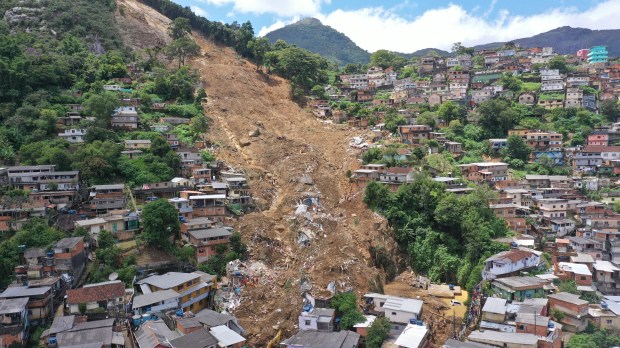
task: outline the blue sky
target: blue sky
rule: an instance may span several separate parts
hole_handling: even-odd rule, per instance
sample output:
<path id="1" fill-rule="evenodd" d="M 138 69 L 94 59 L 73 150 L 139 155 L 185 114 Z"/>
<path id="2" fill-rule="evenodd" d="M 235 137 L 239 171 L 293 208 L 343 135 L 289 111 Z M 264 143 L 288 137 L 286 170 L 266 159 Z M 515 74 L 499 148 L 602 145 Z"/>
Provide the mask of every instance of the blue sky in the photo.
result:
<path id="1" fill-rule="evenodd" d="M 595 29 L 620 29 L 620 0 L 483 0 L 477 1 L 417 0 L 384 0 L 380 1 L 362 0 L 351 1 L 339 0 L 172 0 L 184 6 L 190 6 L 194 12 L 211 20 L 226 22 L 244 22 L 250 19 L 258 36 L 305 17 L 315 17 L 348 36 L 361 47 L 371 52 L 381 49 L 410 52 L 423 48 L 433 47 L 450 50 L 452 43 L 461 41 L 465 46 L 496 41 L 504 41 L 533 35 L 565 25 Z"/>

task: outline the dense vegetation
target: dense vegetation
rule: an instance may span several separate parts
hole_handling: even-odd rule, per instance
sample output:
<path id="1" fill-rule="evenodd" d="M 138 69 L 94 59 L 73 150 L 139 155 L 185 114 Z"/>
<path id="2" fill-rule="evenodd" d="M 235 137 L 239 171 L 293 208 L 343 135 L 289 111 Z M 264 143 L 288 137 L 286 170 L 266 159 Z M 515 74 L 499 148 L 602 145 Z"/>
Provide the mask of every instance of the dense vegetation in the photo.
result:
<path id="1" fill-rule="evenodd" d="M 473 288 L 481 280 L 482 260 L 506 248 L 506 246 L 492 240 L 508 235 L 509 231 L 504 220 L 497 218 L 488 205 L 488 201 L 494 194 L 490 189 L 482 187 L 468 195 L 459 196 L 446 192 L 444 184 L 433 181 L 430 177 L 424 174 L 417 174 L 412 183 L 402 185 L 397 192 L 391 192 L 386 185 L 376 182 L 370 182 L 366 188 L 364 200 L 369 207 L 385 216 L 393 228 L 396 240 L 401 249 L 408 254 L 411 267 L 417 272 L 428 276 L 431 280 L 461 284 L 469 289 Z"/>
<path id="2" fill-rule="evenodd" d="M 55 164 L 57 171 L 80 170 L 81 188 L 86 189 L 89 185 L 123 182 L 133 187 L 152 182 L 168 181 L 178 174 L 180 159 L 160 132 L 150 131 L 150 126 L 166 115 L 190 119 L 189 125 L 170 126 L 170 132 L 178 135 L 181 145 L 192 145 L 208 128 L 208 120 L 203 112 L 200 101 L 206 95 L 203 89 L 196 90 L 199 75 L 184 64 L 185 59 L 195 53 L 195 44 L 188 35 L 189 28 L 182 20 L 176 21 L 170 29 L 174 40 L 172 46 L 164 48 L 171 62 L 179 62 L 176 68 L 170 68 L 156 55 L 141 58 L 123 45 L 114 22 L 115 1 L 105 0 L 43 1 L 7 1 L 0 3 L 0 13 L 8 13 L 0 23 L 0 123 L 0 165 L 30 165 Z M 0 286 L 5 286 L 12 278 L 14 266 L 19 262 L 19 245 L 49 249 L 61 238 L 75 236 L 90 237 L 84 229 L 78 229 L 71 235 L 51 227 L 58 217 L 51 211 L 43 218 L 31 219 L 21 230 L 3 234 L 0 246 Z M 88 279 L 93 282 L 106 280 L 110 273 L 117 272 L 121 280 L 129 283 L 137 271 L 134 257 L 123 256 L 111 233 L 102 232 L 98 241 L 97 260 L 91 265 Z M 142 129 L 132 132 L 110 129 L 111 114 L 121 104 L 120 99 L 139 98 L 141 102 Z M 60 121 L 70 110 L 67 104 L 81 104 L 84 108 L 80 113 L 83 118 L 79 125 L 73 127 L 87 130 L 83 143 L 72 144 L 58 137 Z M 127 139 L 147 139 L 151 141 L 151 149 L 144 149 L 142 156 L 131 159 L 121 154 L 124 149 L 122 141 Z M 128 64 L 135 64 L 147 73 L 135 76 L 123 92 L 103 91 L 103 85 L 120 83 L 112 79 L 129 77 Z M 170 236 L 179 230 L 172 225 L 169 230 L 158 209 L 158 202 L 144 211 L 156 210 L 157 219 L 149 219 L 146 241 L 163 228 Z M 0 192 L 4 208 L 21 208 L 26 201 L 28 192 L 4 189 Z M 186 250 L 174 248 L 172 252 L 182 260 L 188 259 Z M 153 103 L 167 103 L 163 110 L 153 110 Z M 178 215 L 174 210 L 173 220 L 178 225 Z"/>
<path id="3" fill-rule="evenodd" d="M 217 43 L 232 47 L 240 55 L 256 62 L 257 67 L 264 66 L 292 82 L 292 95 L 297 98 L 304 97 L 314 86 L 327 82 L 327 69 L 329 65 L 326 59 L 301 48 L 288 45 L 283 41 L 278 41 L 271 46 L 266 38 L 255 38 L 253 26 L 249 21 L 242 24 L 235 22 L 227 24 L 208 20 L 195 14 L 189 7 L 183 7 L 168 0 L 143 0 L 143 2 L 170 18 L 175 19 L 180 17 L 188 19 L 191 26 L 194 30 Z"/>

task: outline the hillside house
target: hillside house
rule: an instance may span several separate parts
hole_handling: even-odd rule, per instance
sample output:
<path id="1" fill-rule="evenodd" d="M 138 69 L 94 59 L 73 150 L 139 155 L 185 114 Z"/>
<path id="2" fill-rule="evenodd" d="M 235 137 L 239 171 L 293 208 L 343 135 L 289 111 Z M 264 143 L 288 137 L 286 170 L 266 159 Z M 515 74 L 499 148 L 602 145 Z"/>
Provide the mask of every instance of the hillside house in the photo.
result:
<path id="1" fill-rule="evenodd" d="M 513 277 L 497 278 L 491 284 L 491 288 L 496 295 L 509 301 L 522 301 L 527 298 L 538 297 L 542 297 L 547 293 L 555 289 L 550 280 L 542 279 L 538 277 L 528 276 L 511 276 Z"/>
<path id="2" fill-rule="evenodd" d="M 55 171 L 55 165 L 40 165 L 38 166 L 14 166 L 0 169 L 0 182 L 6 183 L 13 188 L 29 191 L 77 191 L 79 188 L 79 171 L 63 171 L 59 172 Z"/>
<path id="3" fill-rule="evenodd" d="M 421 320 L 423 301 L 420 300 L 387 295 L 372 293 L 363 295 L 365 296 L 367 305 L 372 306 L 374 312 L 383 313 L 388 320 L 392 323 L 391 332 L 392 335 L 400 334 L 411 320 Z"/>
<path id="4" fill-rule="evenodd" d="M 539 99 L 538 102 L 538 106 L 548 110 L 556 108 L 563 108 L 564 106 L 564 99 L 562 98 L 552 98 L 548 99 Z"/>
<path id="5" fill-rule="evenodd" d="M 577 288 L 581 291 L 593 291 L 596 289 L 592 288 L 592 273 L 586 264 L 566 262 L 558 262 L 556 270 L 554 274 L 563 280 L 575 281 Z"/>
<path id="6" fill-rule="evenodd" d="M 388 184 L 393 190 L 397 189 L 401 185 L 413 181 L 414 171 L 411 167 L 406 168 L 398 167 L 391 167 L 386 169 L 379 173 L 379 181 Z"/>
<path id="7" fill-rule="evenodd" d="M 232 234 L 231 228 L 224 228 L 191 229 L 187 233 L 189 239 L 189 243 L 193 246 L 196 251 L 196 258 L 199 263 L 206 262 L 209 258 L 218 253 L 218 245 L 227 245 L 230 241 Z"/>
<path id="8" fill-rule="evenodd" d="M 80 347 L 85 348 L 106 347 L 114 347 L 124 341 L 123 334 L 114 330 L 116 319 L 112 318 L 108 319 L 89 321 L 85 321 L 78 316 L 73 315 L 69 316 L 55 317 L 50 329 L 45 331 L 43 337 L 46 342 L 51 342 L 50 338 L 56 338 L 56 347 L 61 348 Z"/>
<path id="9" fill-rule="evenodd" d="M 19 298 L 15 299 L 8 299 L 0 300 L 0 342 L 3 346 L 10 347 L 13 345 L 25 346 L 28 340 L 30 324 L 28 317 L 28 307 L 27 309 L 28 298 Z"/>
<path id="10" fill-rule="evenodd" d="M 475 330 L 471 332 L 467 338 L 470 341 L 482 344 L 486 347 L 496 347 L 519 348 L 538 348 L 538 338 L 536 335 L 527 333 L 505 332 L 499 332 L 490 330 L 480 331 Z"/>
<path id="11" fill-rule="evenodd" d="M 586 329 L 588 320 L 588 302 L 579 298 L 579 295 L 569 294 L 571 293 L 560 292 L 560 293 L 548 295 L 550 311 L 558 310 L 564 313 L 564 318 L 560 321 L 566 331 L 573 332 L 580 332 Z"/>
<path id="12" fill-rule="evenodd" d="M 92 284 L 88 284 L 79 289 L 67 290 L 67 295 L 66 303 L 67 309 L 70 314 L 80 314 L 79 304 L 86 304 L 86 310 L 89 311 L 99 308 L 109 310 L 113 307 L 121 308 L 124 303 L 125 289 L 124 283 L 119 280 Z"/>
<path id="13" fill-rule="evenodd" d="M 535 105 L 536 101 L 536 96 L 534 93 L 530 92 L 526 92 L 526 93 L 521 94 L 518 99 L 518 102 L 521 104 L 531 106 Z"/>
<path id="14" fill-rule="evenodd" d="M 505 139 L 489 139 L 489 145 L 493 150 L 498 151 L 506 147 L 507 147 L 507 139 L 503 138 Z"/>
<path id="15" fill-rule="evenodd" d="M 210 298 L 215 287 L 212 276 L 204 274 L 206 278 L 200 273 L 189 273 L 169 272 L 163 275 L 154 275 L 138 281 L 135 283 L 143 295 L 165 290 L 173 290 L 180 294 L 179 304 L 183 311 L 190 311 L 196 313 L 208 307 Z"/>
<path id="16" fill-rule="evenodd" d="M 224 222 L 226 215 L 226 208 L 225 204 L 226 198 L 226 194 L 210 194 L 208 195 L 193 195 L 188 197 L 192 205 L 193 213 L 193 217 L 207 217 L 211 220 L 217 222 Z"/>
<path id="17" fill-rule="evenodd" d="M 345 330 L 337 332 L 328 332 L 305 330 L 300 330 L 293 336 L 284 340 L 280 343 L 280 347 L 285 348 L 311 348 L 320 347 L 343 348 L 357 348 L 359 345 L 360 335 L 355 332 Z"/>
<path id="18" fill-rule="evenodd" d="M 596 283 L 597 290 L 605 294 L 610 295 L 616 296 L 620 295 L 620 268 L 616 267 L 611 261 L 596 260 L 593 265 L 593 279 Z"/>
<path id="19" fill-rule="evenodd" d="M 134 130 L 139 128 L 141 122 L 141 118 L 138 114 L 136 107 L 132 106 L 123 106 L 116 109 L 111 117 L 111 124 L 113 128 L 121 128 L 129 130 Z"/>
<path id="20" fill-rule="evenodd" d="M 482 273 L 484 279 L 490 280 L 517 274 L 518 272 L 532 268 L 537 268 L 541 263 L 541 252 L 526 248 L 517 248 L 507 251 L 501 252 L 485 260 L 485 267 Z"/>
<path id="21" fill-rule="evenodd" d="M 184 219 L 188 220 L 192 219 L 193 215 L 193 208 L 190 203 L 189 199 L 176 197 L 174 198 L 168 199 L 168 202 L 174 206 L 178 213 L 179 217 L 183 217 Z"/>
<path id="22" fill-rule="evenodd" d="M 53 299 L 52 288 L 49 286 L 31 287 L 27 285 L 22 286 L 13 286 L 9 287 L 0 294 L 0 301 L 13 300 L 13 301 L 18 300 L 21 304 L 25 298 L 27 302 L 27 319 L 29 323 L 40 322 L 44 321 L 53 316 L 52 309 L 52 303 Z"/>
<path id="23" fill-rule="evenodd" d="M 125 209 L 126 201 L 124 190 L 124 184 L 110 184 L 106 185 L 95 185 L 90 188 L 90 210 L 99 213 L 105 213 L 112 210 L 116 210 Z"/>
<path id="24" fill-rule="evenodd" d="M 82 143 L 84 142 L 84 138 L 88 130 L 84 129 L 76 129 L 70 128 L 72 129 L 65 129 L 63 133 L 58 133 L 58 137 L 70 143 L 74 144 L 78 143 Z"/>
<path id="25" fill-rule="evenodd" d="M 579 88 L 567 88 L 566 92 L 565 107 L 572 107 L 577 108 L 582 107 L 583 97 L 584 93 L 582 92 L 584 91 Z"/>
<path id="26" fill-rule="evenodd" d="M 124 146 L 126 150 L 141 150 L 150 149 L 151 145 L 151 140 L 125 140 L 124 142 Z"/>
<path id="27" fill-rule="evenodd" d="M 428 140 L 430 137 L 431 127 L 424 125 L 404 125 L 398 127 L 399 132 L 402 142 L 408 144 L 419 144 L 423 140 Z"/>
<path id="28" fill-rule="evenodd" d="M 409 323 L 398 337 L 394 343 L 395 346 L 401 348 L 429 348 L 432 346 L 430 340 L 429 333 L 429 329 L 424 325 L 415 324 Z"/>
<path id="29" fill-rule="evenodd" d="M 487 182 L 487 183 L 507 180 L 508 172 L 508 164 L 500 162 L 481 162 L 477 163 L 463 164 L 458 166 L 461 171 L 461 175 L 471 181 L 483 182 Z"/>
<path id="30" fill-rule="evenodd" d="M 482 309 L 482 320 L 495 323 L 503 324 L 506 319 L 506 306 L 507 300 L 500 298 L 488 297 Z"/>
<path id="31" fill-rule="evenodd" d="M 331 308 L 313 308 L 309 311 L 302 311 L 299 317 L 299 330 L 313 330 L 329 332 L 334 331 L 335 310 Z"/>
<path id="32" fill-rule="evenodd" d="M 167 290 L 155 291 L 155 292 L 138 295 L 133 298 L 132 305 L 132 310 L 139 314 L 150 313 L 155 313 L 168 310 L 173 310 L 179 307 L 179 301 L 180 297 L 179 293 L 171 289 L 165 289 Z"/>

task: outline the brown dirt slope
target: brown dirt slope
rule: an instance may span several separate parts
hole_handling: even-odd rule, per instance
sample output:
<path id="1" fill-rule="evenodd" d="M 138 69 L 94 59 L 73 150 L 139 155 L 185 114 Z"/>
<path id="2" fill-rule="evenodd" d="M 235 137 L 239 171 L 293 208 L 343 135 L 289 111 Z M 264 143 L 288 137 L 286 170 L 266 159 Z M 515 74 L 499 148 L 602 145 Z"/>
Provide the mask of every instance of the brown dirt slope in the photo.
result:
<path id="1" fill-rule="evenodd" d="M 363 133 L 348 128 L 325 124 L 290 100 L 290 89 L 288 81 L 256 71 L 255 66 L 237 56 L 232 49 L 218 46 L 196 35 L 196 39 L 202 49 L 204 55 L 191 63 L 199 71 L 208 95 L 208 101 L 205 105 L 206 114 L 213 120 L 207 138 L 220 147 L 216 155 L 233 168 L 246 172 L 259 210 L 245 215 L 233 223 L 249 243 L 252 261 L 260 260 L 266 264 L 270 271 L 257 285 L 243 290 L 241 304 L 234 313 L 248 332 L 249 346 L 262 346 L 282 328 L 284 338 L 296 331 L 297 318 L 301 309 L 300 279 L 307 279 L 312 282 L 315 295 L 333 279 L 339 289 L 353 288 L 359 295 L 368 289 L 368 282 L 379 273 L 370 263 L 368 248 L 372 243 L 392 245 L 383 220 L 367 209 L 361 200 L 362 194 L 351 186 L 345 173 L 358 166 L 357 154 L 349 148 L 350 138 Z M 118 0 L 124 7 L 124 16 L 119 16 L 119 22 L 131 17 L 129 25 L 141 27 L 140 31 L 127 38 L 131 42 L 139 39 L 140 32 L 154 31 L 153 36 L 159 36 L 165 28 L 166 19 L 155 11 L 133 0 Z M 308 192 L 319 197 L 320 208 L 312 214 L 312 222 L 303 216 L 294 214 L 297 204 L 308 196 Z M 315 237 L 308 247 L 298 245 L 298 232 L 303 229 Z M 308 175 L 314 181 L 311 185 L 299 183 L 301 175 Z M 257 129 L 261 135 L 250 137 Z"/>

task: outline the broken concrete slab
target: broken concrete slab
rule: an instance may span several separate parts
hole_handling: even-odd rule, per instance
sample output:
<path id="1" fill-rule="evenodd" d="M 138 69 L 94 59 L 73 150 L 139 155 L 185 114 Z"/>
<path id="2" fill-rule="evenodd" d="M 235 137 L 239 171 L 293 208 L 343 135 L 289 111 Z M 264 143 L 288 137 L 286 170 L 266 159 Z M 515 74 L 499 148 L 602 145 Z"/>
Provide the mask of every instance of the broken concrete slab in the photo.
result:
<path id="1" fill-rule="evenodd" d="M 313 185 L 314 183 L 313 179 L 308 175 L 306 174 L 302 174 L 298 180 L 299 182 L 300 183 L 308 185 Z"/>

